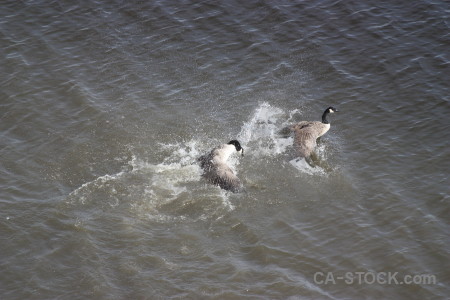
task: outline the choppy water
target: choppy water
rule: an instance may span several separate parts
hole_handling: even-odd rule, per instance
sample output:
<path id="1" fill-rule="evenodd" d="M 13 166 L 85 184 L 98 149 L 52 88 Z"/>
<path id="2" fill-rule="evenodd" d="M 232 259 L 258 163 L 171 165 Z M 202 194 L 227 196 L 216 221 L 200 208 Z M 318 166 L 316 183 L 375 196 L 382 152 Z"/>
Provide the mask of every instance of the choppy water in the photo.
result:
<path id="1" fill-rule="evenodd" d="M 449 112 L 449 52 L 449 1 L 323 1 L 111 1 L 107 4 L 99 1 L 3 1 L 0 5 L 0 179 L 0 299 L 445 299 L 450 297 Z M 246 157 L 232 159 L 231 164 L 245 185 L 245 192 L 232 195 L 204 182 L 195 158 L 219 144 L 238 138 L 245 148 Z M 342 112 L 331 116 L 332 127 L 316 150 L 321 164 L 314 169 L 291 155 L 292 138 L 281 135 L 279 130 L 298 120 L 319 120 L 324 109 L 332 104 Z M 434 284 L 402 284 L 318 282 L 317 272 L 341 277 L 347 272 L 398 272 L 400 276 L 427 274 L 437 277 Z"/>

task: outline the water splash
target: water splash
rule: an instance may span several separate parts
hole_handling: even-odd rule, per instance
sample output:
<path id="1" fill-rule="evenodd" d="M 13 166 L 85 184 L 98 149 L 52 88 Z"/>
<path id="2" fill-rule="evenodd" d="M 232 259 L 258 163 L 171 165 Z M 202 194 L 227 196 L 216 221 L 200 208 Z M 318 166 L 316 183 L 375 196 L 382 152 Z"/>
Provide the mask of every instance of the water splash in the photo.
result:
<path id="1" fill-rule="evenodd" d="M 289 161 L 289 163 L 295 168 L 301 172 L 310 175 L 319 175 L 326 176 L 327 174 L 323 168 L 319 166 L 312 166 L 304 159 L 306 158 L 296 158 Z"/>
<path id="2" fill-rule="evenodd" d="M 156 156 L 161 158 L 160 162 L 151 162 L 133 153 L 130 160 L 117 174 L 105 174 L 85 183 L 68 195 L 66 202 L 74 204 L 107 206 L 113 209 L 121 205 L 128 208 L 135 214 L 144 218 L 160 222 L 183 220 L 187 218 L 206 219 L 213 217 L 219 218 L 227 212 L 236 209 L 233 200 L 240 196 L 223 190 L 204 181 L 201 177 L 202 172 L 196 159 L 201 155 L 211 150 L 209 144 L 203 140 L 194 138 L 186 142 L 174 143 L 158 143 Z M 293 140 L 292 136 L 281 135 L 280 130 L 295 122 L 300 110 L 285 111 L 264 101 L 255 110 L 248 121 L 244 123 L 237 137 L 245 149 L 246 156 L 252 164 L 267 163 L 284 157 L 294 168 L 305 174 L 322 176 L 326 174 L 325 170 L 319 166 L 312 167 L 303 159 L 288 159 Z M 242 160 L 237 156 L 231 156 L 229 160 L 230 167 L 238 174 Z M 325 147 L 319 145 L 316 151 L 320 159 L 326 159 Z"/>
<path id="3" fill-rule="evenodd" d="M 316 146 L 315 153 L 315 158 L 312 164 L 304 158 L 297 157 L 289 161 L 292 166 L 301 172 L 310 175 L 328 176 L 328 172 L 330 169 L 326 162 L 327 160 L 327 153 L 325 145 L 320 144 Z"/>
<path id="4" fill-rule="evenodd" d="M 90 199 L 88 196 L 91 190 L 102 190 L 112 195 L 116 194 L 117 192 L 115 188 L 112 185 L 113 182 L 120 179 L 126 172 L 122 171 L 111 175 L 107 174 L 102 176 L 100 176 L 91 181 L 85 183 L 76 189 L 69 193 L 66 200 L 66 203 L 72 203 L 78 201 L 82 204 L 86 204 Z M 114 201 L 110 202 L 111 206 L 115 206 L 117 202 L 115 198 Z"/>
<path id="5" fill-rule="evenodd" d="M 230 201 L 230 193 L 202 182 L 201 175 L 201 170 L 197 162 L 197 157 L 203 152 L 198 150 L 201 144 L 197 140 L 193 139 L 185 143 L 165 144 L 159 144 L 159 148 L 162 153 L 168 153 L 161 163 L 153 163 L 133 154 L 127 166 L 121 171 L 116 174 L 107 174 L 85 183 L 68 195 L 65 202 L 77 206 L 84 206 L 89 205 L 103 208 L 106 202 L 112 208 L 121 205 L 128 208 L 138 217 L 158 222 L 167 222 L 180 221 L 195 218 L 206 219 L 212 216 L 218 216 L 235 208 Z M 83 217 L 90 218 L 86 213 Z"/>
<path id="6" fill-rule="evenodd" d="M 282 109 L 273 106 L 265 102 L 263 102 L 255 111 L 248 122 L 244 123 L 240 132 L 238 135 L 238 139 L 251 151 L 253 156 L 272 156 L 284 153 L 289 146 L 292 145 L 292 137 L 284 137 L 279 134 L 279 131 L 288 124 L 289 119 L 287 119 L 285 114 Z"/>
<path id="7" fill-rule="evenodd" d="M 266 102 L 262 102 L 252 115 L 249 121 L 244 123 L 238 137 L 246 148 L 250 151 L 252 156 L 258 158 L 275 158 L 284 155 L 288 155 L 292 153 L 293 137 L 291 134 L 287 135 L 283 133 L 283 130 L 294 123 L 299 121 L 300 109 L 294 109 L 289 111 L 285 111 Z M 316 175 L 325 176 L 327 173 L 325 169 L 318 165 L 312 166 L 304 159 L 297 157 L 289 160 L 290 165 L 302 173 L 310 175 Z M 324 161 L 327 159 L 327 152 L 324 145 L 318 145 L 315 151 L 319 160 Z"/>

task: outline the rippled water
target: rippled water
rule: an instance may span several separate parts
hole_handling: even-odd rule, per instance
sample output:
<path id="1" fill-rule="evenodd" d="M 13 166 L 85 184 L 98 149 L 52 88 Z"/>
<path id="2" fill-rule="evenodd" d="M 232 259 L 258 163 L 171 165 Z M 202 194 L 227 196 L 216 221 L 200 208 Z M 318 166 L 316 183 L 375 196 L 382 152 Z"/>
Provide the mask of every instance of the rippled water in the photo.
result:
<path id="1" fill-rule="evenodd" d="M 112 2 L 4 1 L 0 4 L 0 151 L 1 155 L 0 180 L 0 294 L 2 299 L 431 299 L 447 299 L 450 295 L 449 121 L 449 3 L 445 1 L 324 1 L 116 1 Z M 212 148 L 237 137 L 247 153 L 243 158 L 233 157 L 230 162 L 246 188 L 243 193 L 228 193 L 203 181 L 196 158 Z M 292 137 L 281 134 L 283 128 L 299 120 L 318 120 L 326 107 L 332 105 L 342 112 L 331 116 L 332 127 L 316 150 L 320 163 L 313 168 L 292 154 Z M 433 284 L 417 284 L 325 282 L 317 274 L 343 276 L 348 272 L 398 272 L 398 276 L 429 274 L 437 279 Z"/>

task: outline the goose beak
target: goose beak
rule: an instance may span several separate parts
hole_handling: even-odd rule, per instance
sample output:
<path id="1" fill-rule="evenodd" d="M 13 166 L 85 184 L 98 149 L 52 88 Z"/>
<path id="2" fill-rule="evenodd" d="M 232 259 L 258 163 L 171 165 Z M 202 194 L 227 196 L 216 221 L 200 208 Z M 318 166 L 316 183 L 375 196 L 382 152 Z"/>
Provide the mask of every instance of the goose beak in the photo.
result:
<path id="1" fill-rule="evenodd" d="M 244 149 L 242 148 L 240 151 L 241 153 L 242 158 L 244 155 Z"/>

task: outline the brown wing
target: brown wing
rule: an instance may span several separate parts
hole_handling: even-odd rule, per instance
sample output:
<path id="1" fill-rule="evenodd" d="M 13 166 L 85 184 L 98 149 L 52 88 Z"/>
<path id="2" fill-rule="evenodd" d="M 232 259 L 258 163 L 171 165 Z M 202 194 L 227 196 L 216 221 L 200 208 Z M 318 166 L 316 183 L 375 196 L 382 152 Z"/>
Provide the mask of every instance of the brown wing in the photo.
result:
<path id="1" fill-rule="evenodd" d="M 204 172 L 202 176 L 210 182 L 221 187 L 221 188 L 235 192 L 237 192 L 241 190 L 242 185 L 240 180 L 226 164 L 207 164 L 206 168 L 204 168 Z"/>
<path id="2" fill-rule="evenodd" d="M 212 153 L 211 153 L 204 155 L 200 156 L 197 160 L 198 160 L 202 169 L 207 169 L 211 167 L 212 163 Z"/>
<path id="3" fill-rule="evenodd" d="M 308 122 L 304 121 L 300 122 L 293 126 L 293 130 L 295 134 L 294 137 L 294 147 L 298 153 L 302 157 L 309 157 L 311 153 L 312 153 L 316 146 L 316 140 L 319 135 L 318 134 L 314 127 L 315 124 L 312 122 Z"/>
<path id="4" fill-rule="evenodd" d="M 221 188 L 235 192 L 239 191 L 241 189 L 242 185 L 240 180 L 239 179 L 228 166 L 224 164 L 219 164 L 218 167 L 217 177 L 216 180 L 217 180 L 216 184 L 218 184 Z"/>
<path id="5" fill-rule="evenodd" d="M 208 154 L 199 157 L 198 159 L 200 166 L 203 170 L 202 176 L 210 182 L 221 187 L 221 188 L 235 192 L 240 191 L 242 187 L 242 183 L 239 179 L 228 166 L 224 163 L 217 163 L 217 161 L 214 161 L 214 156 L 216 156 L 218 151 L 220 147 L 214 149 Z"/>
<path id="6" fill-rule="evenodd" d="M 311 122 L 307 121 L 303 121 L 299 122 L 295 124 L 290 127 L 292 131 L 296 132 L 297 131 L 310 125 Z"/>

